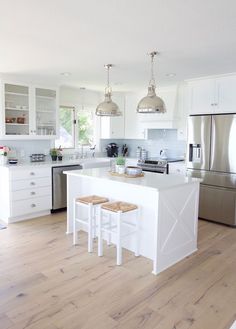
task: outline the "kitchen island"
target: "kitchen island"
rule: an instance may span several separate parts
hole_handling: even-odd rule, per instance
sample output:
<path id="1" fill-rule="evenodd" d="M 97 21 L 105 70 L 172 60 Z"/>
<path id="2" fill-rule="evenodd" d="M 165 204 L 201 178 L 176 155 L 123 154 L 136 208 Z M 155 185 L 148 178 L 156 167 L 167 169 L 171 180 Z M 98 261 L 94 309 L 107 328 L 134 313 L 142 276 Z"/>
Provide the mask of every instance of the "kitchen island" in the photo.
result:
<path id="1" fill-rule="evenodd" d="M 118 200 L 133 203 L 141 207 L 140 240 L 140 255 L 148 258 L 153 261 L 153 273 L 157 274 L 189 255 L 197 250 L 198 207 L 199 199 L 199 188 L 200 180 L 195 178 L 175 175 L 166 175 L 147 172 L 144 177 L 134 178 L 121 177 L 113 176 L 108 172 L 108 168 L 97 168 L 93 169 L 77 170 L 64 173 L 67 174 L 67 233 L 71 233 L 73 225 L 73 199 L 77 197 L 94 194 L 107 197 L 111 200 Z M 134 252 L 135 246 L 135 240 L 131 237 L 123 242 L 123 247 Z"/>

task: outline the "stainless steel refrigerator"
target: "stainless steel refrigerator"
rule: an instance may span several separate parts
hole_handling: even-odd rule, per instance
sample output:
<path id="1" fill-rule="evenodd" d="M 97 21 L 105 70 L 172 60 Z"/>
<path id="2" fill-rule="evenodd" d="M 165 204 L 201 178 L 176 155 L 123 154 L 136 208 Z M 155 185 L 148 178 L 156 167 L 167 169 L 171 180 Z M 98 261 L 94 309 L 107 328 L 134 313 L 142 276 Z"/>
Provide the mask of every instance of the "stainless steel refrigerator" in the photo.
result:
<path id="1" fill-rule="evenodd" d="M 200 186 L 199 217 L 205 219 L 233 226 L 236 226 L 236 114 L 217 114 L 215 115 L 193 115 L 188 118 L 188 132 L 187 155 L 187 171 L 189 176 L 202 178 L 203 180 Z"/>

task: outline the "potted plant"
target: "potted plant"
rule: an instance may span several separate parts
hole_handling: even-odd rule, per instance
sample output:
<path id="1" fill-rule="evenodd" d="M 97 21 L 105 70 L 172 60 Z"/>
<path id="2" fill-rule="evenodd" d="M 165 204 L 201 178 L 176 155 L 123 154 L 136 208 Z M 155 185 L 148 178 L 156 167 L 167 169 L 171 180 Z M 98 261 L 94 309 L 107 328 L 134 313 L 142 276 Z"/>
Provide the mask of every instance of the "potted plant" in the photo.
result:
<path id="1" fill-rule="evenodd" d="M 10 150 L 10 148 L 6 146 L 0 146 L 0 165 L 4 165 L 7 164 L 7 160 L 8 160 L 7 156 Z"/>
<path id="2" fill-rule="evenodd" d="M 124 174 L 125 172 L 125 159 L 122 157 L 118 157 L 116 160 L 116 172 L 120 174 Z"/>
<path id="3" fill-rule="evenodd" d="M 62 161 L 63 157 L 62 152 L 63 151 L 61 147 L 60 145 L 57 151 L 57 156 L 59 161 Z"/>
<path id="4" fill-rule="evenodd" d="M 52 161 L 57 161 L 58 152 L 56 148 L 52 148 L 51 150 L 50 148 L 50 153 Z"/>

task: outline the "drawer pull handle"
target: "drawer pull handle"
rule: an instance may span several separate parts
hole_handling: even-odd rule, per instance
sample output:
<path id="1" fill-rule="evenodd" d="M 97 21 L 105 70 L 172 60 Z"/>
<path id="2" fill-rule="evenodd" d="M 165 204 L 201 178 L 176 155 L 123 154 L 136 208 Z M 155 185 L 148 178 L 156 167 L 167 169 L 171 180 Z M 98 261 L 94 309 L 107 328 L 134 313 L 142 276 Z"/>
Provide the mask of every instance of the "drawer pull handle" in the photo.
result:
<path id="1" fill-rule="evenodd" d="M 31 204 L 32 209 L 33 208 L 36 207 L 36 204 Z"/>
<path id="2" fill-rule="evenodd" d="M 34 172 L 30 172 L 30 175 L 33 176 L 36 174 Z"/>
<path id="3" fill-rule="evenodd" d="M 30 185 L 34 186 L 35 184 L 35 182 L 31 182 Z"/>
<path id="4" fill-rule="evenodd" d="M 36 193 L 32 191 L 31 194 L 31 195 L 35 195 Z"/>

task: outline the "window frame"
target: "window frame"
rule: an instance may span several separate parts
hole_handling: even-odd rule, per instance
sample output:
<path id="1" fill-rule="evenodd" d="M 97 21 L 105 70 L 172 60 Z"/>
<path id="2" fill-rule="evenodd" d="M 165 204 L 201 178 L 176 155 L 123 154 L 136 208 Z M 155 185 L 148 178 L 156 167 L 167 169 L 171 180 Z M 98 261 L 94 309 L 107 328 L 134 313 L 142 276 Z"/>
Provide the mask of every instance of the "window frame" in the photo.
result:
<path id="1" fill-rule="evenodd" d="M 79 121 L 78 116 L 81 111 L 77 108 L 75 107 L 77 106 L 60 105 L 59 108 L 59 112 L 61 108 L 70 109 L 73 111 L 72 120 L 72 129 L 73 143 L 73 147 L 61 147 L 65 150 L 75 150 L 82 146 L 79 143 L 78 137 L 79 127 Z M 59 119 L 59 138 L 60 136 L 60 117 Z M 88 145 L 84 145 L 85 148 L 90 146 Z M 94 136 L 95 138 L 96 134 L 94 131 Z M 87 111 L 85 110 L 84 110 L 85 112 Z M 94 144 L 96 144 L 95 141 Z M 89 112 L 88 110 L 87 112 Z M 96 128 L 96 125 L 95 126 Z"/>

